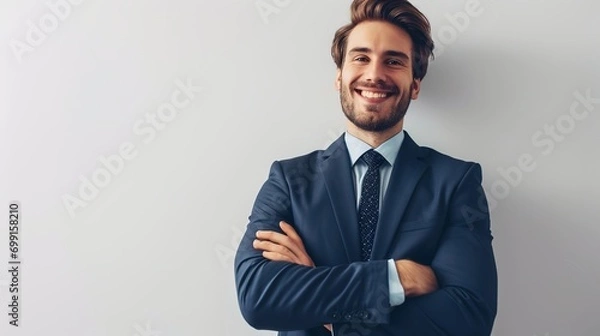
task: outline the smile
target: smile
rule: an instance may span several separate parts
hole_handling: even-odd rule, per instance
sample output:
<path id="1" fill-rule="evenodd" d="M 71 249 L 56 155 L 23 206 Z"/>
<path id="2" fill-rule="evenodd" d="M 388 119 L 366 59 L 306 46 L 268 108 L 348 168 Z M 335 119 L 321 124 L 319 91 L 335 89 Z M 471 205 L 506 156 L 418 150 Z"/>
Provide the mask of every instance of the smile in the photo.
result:
<path id="1" fill-rule="evenodd" d="M 355 89 L 354 91 L 365 100 L 370 103 L 380 103 L 384 101 L 388 98 L 394 95 L 394 93 L 392 92 L 382 92 L 363 90 Z"/>

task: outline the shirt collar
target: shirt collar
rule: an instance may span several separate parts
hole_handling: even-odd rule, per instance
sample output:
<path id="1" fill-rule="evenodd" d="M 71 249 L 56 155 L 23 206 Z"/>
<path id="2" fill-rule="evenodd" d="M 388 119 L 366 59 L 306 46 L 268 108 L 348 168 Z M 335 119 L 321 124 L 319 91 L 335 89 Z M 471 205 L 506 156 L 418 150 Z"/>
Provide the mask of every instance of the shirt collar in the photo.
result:
<path id="1" fill-rule="evenodd" d="M 401 131 L 380 145 L 380 146 L 374 149 L 384 157 L 389 164 L 393 166 L 399 150 L 404 139 L 404 131 Z M 344 137 L 352 165 L 353 166 L 362 155 L 372 147 L 346 131 Z"/>

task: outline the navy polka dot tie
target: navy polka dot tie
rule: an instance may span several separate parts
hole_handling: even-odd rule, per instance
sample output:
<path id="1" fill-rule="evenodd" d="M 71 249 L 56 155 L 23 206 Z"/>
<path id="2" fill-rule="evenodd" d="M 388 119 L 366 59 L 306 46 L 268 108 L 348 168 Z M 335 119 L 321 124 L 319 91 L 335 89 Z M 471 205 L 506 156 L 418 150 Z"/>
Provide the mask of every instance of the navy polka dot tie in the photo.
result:
<path id="1" fill-rule="evenodd" d="M 369 167 L 363 180 L 359 206 L 359 211 L 358 215 L 361 251 L 361 256 L 363 261 L 369 261 L 372 249 L 375 230 L 377 225 L 379 214 L 380 175 L 379 167 L 385 162 L 385 158 L 381 155 L 372 149 L 363 154 L 361 158 L 366 162 Z"/>

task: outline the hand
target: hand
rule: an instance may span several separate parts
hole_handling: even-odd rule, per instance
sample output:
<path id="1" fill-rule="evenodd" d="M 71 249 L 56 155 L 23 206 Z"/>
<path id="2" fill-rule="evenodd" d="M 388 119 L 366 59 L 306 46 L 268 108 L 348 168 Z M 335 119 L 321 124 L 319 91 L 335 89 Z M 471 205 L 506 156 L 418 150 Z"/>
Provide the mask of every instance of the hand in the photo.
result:
<path id="1" fill-rule="evenodd" d="M 292 226 L 284 221 L 280 221 L 280 227 L 285 234 L 283 234 L 273 231 L 257 231 L 256 235 L 257 239 L 252 243 L 255 249 L 263 250 L 263 257 L 272 261 L 284 261 L 310 267 L 315 267 L 314 263 L 308 254 L 299 235 L 295 231 Z M 332 327 L 331 323 L 323 326 L 331 333 Z"/>
<path id="2" fill-rule="evenodd" d="M 406 297 L 411 297 L 418 296 L 430 293 L 438 289 L 437 279 L 431 267 L 419 264 L 407 259 L 403 259 L 395 261 L 396 266 L 402 286 L 405 292 Z"/>
<path id="3" fill-rule="evenodd" d="M 263 250 L 263 257 L 273 261 L 283 261 L 311 267 L 315 266 L 312 260 L 306 251 L 301 239 L 291 225 L 281 220 L 280 226 L 285 234 L 283 234 L 273 231 L 257 231 L 256 235 L 257 239 L 253 243 L 253 247 L 259 250 Z"/>

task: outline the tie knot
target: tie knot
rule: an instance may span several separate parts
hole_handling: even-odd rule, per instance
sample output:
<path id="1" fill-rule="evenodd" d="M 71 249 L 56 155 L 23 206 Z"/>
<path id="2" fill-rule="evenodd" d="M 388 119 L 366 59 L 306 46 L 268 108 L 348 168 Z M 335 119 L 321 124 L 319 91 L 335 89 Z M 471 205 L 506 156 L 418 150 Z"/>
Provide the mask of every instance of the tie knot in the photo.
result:
<path id="1" fill-rule="evenodd" d="M 362 155 L 362 159 L 366 162 L 370 169 L 377 169 L 386 161 L 384 157 L 380 154 L 372 149 L 370 149 Z"/>

